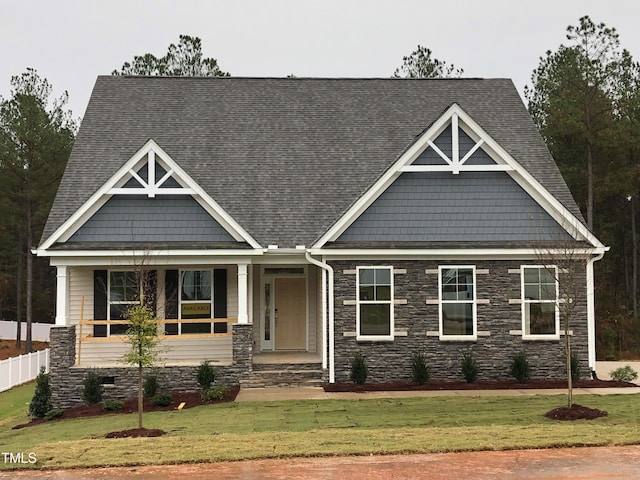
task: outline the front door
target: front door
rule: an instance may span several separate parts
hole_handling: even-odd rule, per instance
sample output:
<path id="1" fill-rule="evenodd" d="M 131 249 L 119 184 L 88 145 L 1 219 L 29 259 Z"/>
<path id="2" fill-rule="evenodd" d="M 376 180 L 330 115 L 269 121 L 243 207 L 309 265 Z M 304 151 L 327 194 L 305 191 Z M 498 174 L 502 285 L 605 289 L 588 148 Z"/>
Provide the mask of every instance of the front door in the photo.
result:
<path id="1" fill-rule="evenodd" d="M 306 350 L 306 278 L 302 277 L 275 277 L 275 350 Z"/>

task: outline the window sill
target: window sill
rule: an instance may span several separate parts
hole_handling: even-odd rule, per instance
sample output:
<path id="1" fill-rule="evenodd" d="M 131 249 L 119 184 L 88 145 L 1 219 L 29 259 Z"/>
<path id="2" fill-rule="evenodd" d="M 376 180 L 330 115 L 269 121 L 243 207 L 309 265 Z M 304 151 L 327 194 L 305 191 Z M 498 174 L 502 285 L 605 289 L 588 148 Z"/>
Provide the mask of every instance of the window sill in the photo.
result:
<path id="1" fill-rule="evenodd" d="M 439 339 L 440 341 L 451 342 L 473 342 L 477 341 L 477 335 L 461 336 L 445 335 L 447 336 L 441 335 L 439 335 Z"/>
<path id="2" fill-rule="evenodd" d="M 357 336 L 356 334 L 356 341 L 361 342 L 393 342 L 394 340 L 394 336 Z"/>

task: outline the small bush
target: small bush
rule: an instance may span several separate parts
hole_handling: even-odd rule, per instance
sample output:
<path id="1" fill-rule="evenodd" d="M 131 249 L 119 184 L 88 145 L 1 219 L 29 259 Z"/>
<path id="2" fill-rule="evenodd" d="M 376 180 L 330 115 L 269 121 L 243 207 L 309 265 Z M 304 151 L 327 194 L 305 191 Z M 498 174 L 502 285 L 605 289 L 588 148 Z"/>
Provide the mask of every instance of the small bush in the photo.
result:
<path id="1" fill-rule="evenodd" d="M 172 401 L 172 397 L 171 394 L 167 393 L 159 393 L 154 396 L 152 400 L 152 404 L 156 406 L 166 406 L 170 405 Z"/>
<path id="2" fill-rule="evenodd" d="M 50 381 L 49 374 L 45 373 L 44 367 L 41 367 L 40 371 L 36 379 L 36 386 L 34 395 L 29 406 L 29 415 L 33 418 L 42 418 L 52 409 Z"/>
<path id="3" fill-rule="evenodd" d="M 527 383 L 530 379 L 530 368 L 528 360 L 526 354 L 523 352 L 517 354 L 513 357 L 512 362 L 510 368 L 510 374 L 520 383 Z"/>
<path id="4" fill-rule="evenodd" d="M 143 385 L 143 393 L 145 397 L 153 397 L 158 393 L 159 389 L 159 382 L 157 376 L 153 374 L 146 376 Z"/>
<path id="5" fill-rule="evenodd" d="M 368 376 L 368 369 L 364 357 L 358 352 L 354 357 L 351 362 L 351 367 L 350 380 L 359 385 L 364 384 Z"/>
<path id="6" fill-rule="evenodd" d="M 610 372 L 611 379 L 615 381 L 628 382 L 632 382 L 638 378 L 638 374 L 630 365 L 626 365 Z"/>
<path id="7" fill-rule="evenodd" d="M 197 374 L 197 380 L 198 384 L 203 391 L 210 389 L 211 385 L 215 380 L 215 373 L 214 368 L 210 365 L 208 361 L 204 361 L 206 362 L 201 363 L 198 369 Z"/>
<path id="8" fill-rule="evenodd" d="M 579 359 L 575 353 L 571 353 L 571 363 L 570 361 L 571 369 L 571 378 L 573 382 L 578 382 L 576 381 L 580 380 L 581 370 L 579 363 Z"/>
<path id="9" fill-rule="evenodd" d="M 109 411 L 117 411 L 122 409 L 123 407 L 123 401 L 115 399 L 106 399 L 103 406 L 104 410 Z"/>
<path id="10" fill-rule="evenodd" d="M 228 391 L 227 387 L 223 386 L 217 386 L 203 391 L 201 395 L 202 401 L 222 400 L 227 392 Z"/>
<path id="11" fill-rule="evenodd" d="M 477 380 L 480 371 L 473 353 L 469 350 L 462 355 L 460 366 L 460 371 L 467 383 L 472 383 Z"/>
<path id="12" fill-rule="evenodd" d="M 419 352 L 413 354 L 411 365 L 412 367 L 412 381 L 417 384 L 421 385 L 425 383 L 429 380 L 430 376 L 424 354 Z"/>
<path id="13" fill-rule="evenodd" d="M 83 394 L 83 398 L 86 404 L 93 404 L 101 402 L 103 398 L 103 392 L 102 379 L 95 371 L 89 370 L 83 382 L 84 388 Z"/>
<path id="14" fill-rule="evenodd" d="M 64 410 L 60 408 L 55 408 L 50 410 L 45 414 L 44 418 L 49 421 L 58 418 L 62 417 L 64 413 Z"/>

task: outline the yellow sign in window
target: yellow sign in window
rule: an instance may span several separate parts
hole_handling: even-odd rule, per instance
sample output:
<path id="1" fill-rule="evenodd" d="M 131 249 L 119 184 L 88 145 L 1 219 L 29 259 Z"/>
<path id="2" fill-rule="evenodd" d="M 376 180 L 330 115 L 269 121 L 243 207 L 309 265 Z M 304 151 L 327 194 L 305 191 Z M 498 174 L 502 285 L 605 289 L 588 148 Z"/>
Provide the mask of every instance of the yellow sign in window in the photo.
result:
<path id="1" fill-rule="evenodd" d="M 189 303 L 187 304 L 181 304 L 181 319 L 206 318 L 211 318 L 211 303 Z"/>

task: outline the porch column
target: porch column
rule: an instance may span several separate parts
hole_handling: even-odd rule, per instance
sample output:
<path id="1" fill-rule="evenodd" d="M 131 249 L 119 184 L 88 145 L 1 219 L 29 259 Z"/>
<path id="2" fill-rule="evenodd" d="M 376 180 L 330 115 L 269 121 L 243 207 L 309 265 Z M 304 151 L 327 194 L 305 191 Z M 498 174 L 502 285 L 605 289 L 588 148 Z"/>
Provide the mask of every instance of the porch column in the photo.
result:
<path id="1" fill-rule="evenodd" d="M 68 325 L 68 266 L 57 266 L 56 280 L 57 278 L 56 287 L 56 313 L 55 324 L 59 326 L 64 326 Z"/>
<path id="2" fill-rule="evenodd" d="M 243 324 L 248 324 L 248 273 L 247 264 L 238 264 L 238 323 Z"/>

